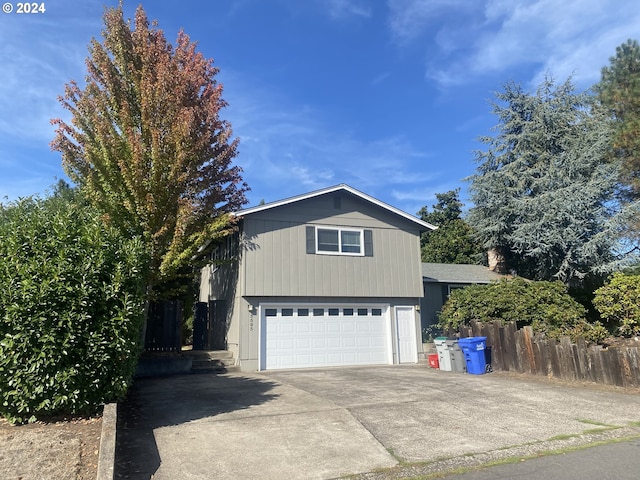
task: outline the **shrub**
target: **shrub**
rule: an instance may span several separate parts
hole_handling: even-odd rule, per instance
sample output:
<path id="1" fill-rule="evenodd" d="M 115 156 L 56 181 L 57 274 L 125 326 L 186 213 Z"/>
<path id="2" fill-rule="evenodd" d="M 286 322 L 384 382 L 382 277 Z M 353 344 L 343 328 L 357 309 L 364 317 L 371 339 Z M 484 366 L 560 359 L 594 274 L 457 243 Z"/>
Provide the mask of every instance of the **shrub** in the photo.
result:
<path id="1" fill-rule="evenodd" d="M 626 275 L 620 273 L 612 275 L 607 284 L 595 291 L 593 303 L 603 319 L 607 321 L 615 330 L 618 335 L 625 337 L 637 336 L 640 335 L 640 275 Z"/>
<path id="2" fill-rule="evenodd" d="M 24 199 L 0 208 L 0 413 L 13 422 L 33 421 L 40 417 L 61 414 L 84 414 L 94 412 L 100 404 L 120 398 L 125 394 L 134 372 L 141 345 L 141 328 L 144 317 L 144 282 L 147 257 L 142 242 L 137 239 L 125 239 L 114 230 L 105 226 L 96 212 L 67 198 L 55 197 L 44 200 Z"/>
<path id="3" fill-rule="evenodd" d="M 579 335 L 584 336 L 590 341 L 600 341 L 606 337 L 606 330 L 600 325 L 587 323 L 585 319 L 585 309 L 567 293 L 566 287 L 560 282 L 537 281 L 532 282 L 519 278 L 506 280 L 486 285 L 474 285 L 453 291 L 440 313 L 440 326 L 445 329 L 457 330 L 463 325 L 468 325 L 471 320 L 486 322 L 498 320 L 505 322 L 516 322 L 519 326 L 530 325 L 536 333 L 544 334 L 552 338 L 557 338 L 565 335 L 575 338 Z"/>

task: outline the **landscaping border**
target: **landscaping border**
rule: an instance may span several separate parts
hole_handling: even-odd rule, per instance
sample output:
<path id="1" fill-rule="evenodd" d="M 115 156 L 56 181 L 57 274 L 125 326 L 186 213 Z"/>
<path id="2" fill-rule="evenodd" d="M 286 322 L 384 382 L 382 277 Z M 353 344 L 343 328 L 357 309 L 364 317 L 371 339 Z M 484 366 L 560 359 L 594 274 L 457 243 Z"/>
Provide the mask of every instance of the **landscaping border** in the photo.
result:
<path id="1" fill-rule="evenodd" d="M 104 404 L 103 410 L 101 435 L 100 440 L 98 464 L 97 480 L 113 480 L 114 476 L 115 453 L 116 445 L 117 409 L 117 403 Z"/>

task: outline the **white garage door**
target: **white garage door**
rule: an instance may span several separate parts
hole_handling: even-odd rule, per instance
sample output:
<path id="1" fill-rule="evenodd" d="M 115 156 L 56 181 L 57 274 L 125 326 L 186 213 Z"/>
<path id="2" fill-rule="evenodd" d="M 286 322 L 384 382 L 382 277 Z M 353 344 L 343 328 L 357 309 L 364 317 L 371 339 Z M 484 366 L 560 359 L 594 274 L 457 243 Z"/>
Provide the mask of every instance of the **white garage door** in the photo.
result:
<path id="1" fill-rule="evenodd" d="M 390 364 L 390 325 L 388 320 L 389 310 L 388 306 L 362 306 L 324 305 L 316 306 L 268 305 L 261 308 L 262 324 L 261 369 L 302 368 L 332 366 Z"/>

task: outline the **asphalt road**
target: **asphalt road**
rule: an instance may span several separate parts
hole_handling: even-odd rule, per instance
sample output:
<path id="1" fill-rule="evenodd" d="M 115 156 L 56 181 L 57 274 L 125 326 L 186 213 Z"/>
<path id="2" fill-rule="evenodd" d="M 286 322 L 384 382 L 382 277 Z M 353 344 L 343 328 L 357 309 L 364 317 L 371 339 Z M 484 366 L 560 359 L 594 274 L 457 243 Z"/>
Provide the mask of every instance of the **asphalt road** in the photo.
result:
<path id="1" fill-rule="evenodd" d="M 635 480 L 640 477 L 640 438 L 632 441 L 597 446 L 562 454 L 545 456 L 516 463 L 484 468 L 464 474 L 444 476 L 448 480 L 496 480 L 507 479 L 530 480 L 544 480 L 551 479 L 574 480 L 594 479 L 603 480 Z"/>

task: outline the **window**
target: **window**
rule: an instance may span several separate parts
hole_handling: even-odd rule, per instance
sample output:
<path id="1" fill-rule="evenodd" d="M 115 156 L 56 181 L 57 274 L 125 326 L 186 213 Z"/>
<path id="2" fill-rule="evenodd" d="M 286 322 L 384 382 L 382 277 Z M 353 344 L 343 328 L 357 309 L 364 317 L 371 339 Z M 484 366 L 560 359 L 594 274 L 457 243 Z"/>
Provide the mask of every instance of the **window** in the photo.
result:
<path id="1" fill-rule="evenodd" d="M 317 253 L 355 255 L 363 255 L 363 234 L 362 230 L 355 230 L 335 228 L 321 228 L 316 228 L 317 242 Z"/>
<path id="2" fill-rule="evenodd" d="M 297 311 L 297 315 L 300 317 L 305 316 L 309 316 L 309 309 L 307 308 L 299 308 Z"/>
<path id="3" fill-rule="evenodd" d="M 367 229 L 344 228 L 336 227 L 319 227 L 308 225 L 306 228 L 306 254 L 341 255 L 373 257 L 373 230 Z"/>
<path id="4" fill-rule="evenodd" d="M 344 253 L 361 253 L 361 235 L 359 231 L 344 231 L 344 230 L 340 232 L 341 238 L 341 251 Z"/>
<path id="5" fill-rule="evenodd" d="M 283 308 L 281 311 L 282 316 L 293 316 L 293 309 L 291 308 Z"/>
<path id="6" fill-rule="evenodd" d="M 339 230 L 333 230 L 323 229 L 317 228 L 317 250 L 320 252 L 340 252 L 339 243 Z"/>

